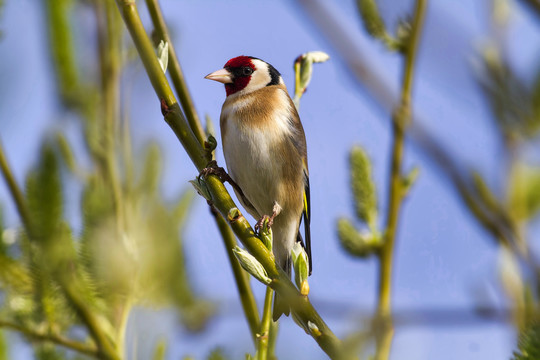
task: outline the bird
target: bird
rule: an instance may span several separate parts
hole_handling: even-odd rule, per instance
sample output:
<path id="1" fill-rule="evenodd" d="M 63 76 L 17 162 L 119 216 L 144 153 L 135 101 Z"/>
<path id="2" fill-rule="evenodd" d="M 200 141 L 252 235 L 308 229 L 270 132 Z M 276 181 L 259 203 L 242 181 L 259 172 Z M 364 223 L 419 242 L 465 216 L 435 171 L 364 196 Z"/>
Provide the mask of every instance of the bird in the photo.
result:
<path id="1" fill-rule="evenodd" d="M 272 248 L 277 264 L 291 277 L 291 250 L 297 240 L 304 246 L 309 260 L 309 271 L 311 275 L 310 195 L 306 137 L 298 112 L 290 96 L 280 73 L 270 64 L 256 57 L 241 55 L 228 60 L 223 68 L 209 74 L 204 78 L 223 83 L 226 91 L 226 98 L 221 109 L 220 122 L 222 146 L 228 174 L 241 190 L 233 187 L 240 202 L 249 214 L 258 220 L 256 230 L 267 218 L 272 229 L 273 239 Z M 274 299 L 273 320 L 277 321 L 282 314 L 290 315 L 289 305 L 276 294 Z M 305 243 L 299 230 L 303 218 Z"/>

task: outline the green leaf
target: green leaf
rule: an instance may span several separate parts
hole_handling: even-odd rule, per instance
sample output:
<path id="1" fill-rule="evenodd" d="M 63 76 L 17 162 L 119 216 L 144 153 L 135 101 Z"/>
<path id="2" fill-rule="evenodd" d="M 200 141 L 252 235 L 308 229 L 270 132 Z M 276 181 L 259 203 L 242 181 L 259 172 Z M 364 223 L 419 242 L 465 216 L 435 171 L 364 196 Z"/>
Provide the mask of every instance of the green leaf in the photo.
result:
<path id="1" fill-rule="evenodd" d="M 348 219 L 339 219 L 337 225 L 339 238 L 342 246 L 350 255 L 360 257 L 367 257 L 377 251 L 382 244 L 381 238 L 378 236 L 371 233 L 360 234 Z"/>
<path id="2" fill-rule="evenodd" d="M 309 271 L 309 262 L 307 254 L 304 249 L 302 245 L 298 242 L 296 242 L 291 252 L 292 256 L 292 260 L 295 274 L 295 281 L 298 288 L 301 289 L 303 282 L 308 279 Z"/>
<path id="3" fill-rule="evenodd" d="M 295 59 L 294 65 L 295 75 L 295 93 L 293 101 L 294 101 L 296 107 L 299 108 L 299 103 L 300 99 L 303 94 L 307 89 L 312 77 L 313 67 L 313 63 L 320 63 L 325 62 L 329 59 L 329 55 L 321 51 L 313 51 L 302 54 Z"/>
<path id="4" fill-rule="evenodd" d="M 383 39 L 387 35 L 386 27 L 382 18 L 381 18 L 377 4 L 375 0 L 357 0 L 356 3 L 362 18 L 365 30 L 374 37 L 379 39 Z"/>
<path id="5" fill-rule="evenodd" d="M 42 146 L 40 159 L 37 167 L 27 175 L 26 186 L 26 193 L 28 208 L 30 213 L 31 219 L 32 232 L 37 235 L 30 240 L 37 241 L 52 241 L 54 234 L 60 223 L 62 215 L 62 191 L 57 159 L 51 147 L 47 144 Z"/>
<path id="6" fill-rule="evenodd" d="M 398 30 L 398 39 L 393 38 L 388 32 L 379 11 L 376 0 L 357 0 L 356 2 L 358 10 L 359 10 L 365 30 L 373 37 L 382 41 L 388 49 L 394 51 L 398 50 L 400 51 L 404 50 L 405 46 L 403 41 L 408 41 L 408 35 L 410 31 L 408 33 L 403 29 L 407 29 L 400 23 Z"/>
<path id="7" fill-rule="evenodd" d="M 157 51 L 157 57 L 163 72 L 166 73 L 166 72 L 168 65 L 168 56 L 169 48 L 168 43 L 161 40 L 158 46 Z"/>
<path id="8" fill-rule="evenodd" d="M 497 209 L 501 208 L 501 204 L 497 198 L 493 193 L 482 177 L 478 172 L 474 171 L 472 174 L 473 184 L 477 193 L 485 204 L 492 209 Z"/>
<path id="9" fill-rule="evenodd" d="M 372 178 L 371 163 L 369 158 L 363 149 L 359 146 L 355 146 L 351 151 L 350 157 L 351 177 L 351 185 L 354 197 L 355 205 L 357 216 L 369 226 L 372 231 L 376 231 L 378 214 L 377 207 L 377 197 L 375 185 Z"/>
<path id="10" fill-rule="evenodd" d="M 260 262 L 252 255 L 247 251 L 237 246 L 232 249 L 233 252 L 243 269 L 253 276 L 258 280 L 264 284 L 268 285 L 272 282 L 266 271 Z"/>
<path id="11" fill-rule="evenodd" d="M 63 133 L 59 132 L 56 135 L 56 141 L 58 145 L 62 159 L 69 170 L 73 173 L 77 173 L 78 169 L 77 162 L 73 153 L 73 151 L 69 142 Z"/>
<path id="12" fill-rule="evenodd" d="M 166 341 L 162 340 L 160 340 L 156 346 L 155 350 L 154 348 L 153 360 L 165 360 L 167 344 L 166 345 Z"/>
<path id="13" fill-rule="evenodd" d="M 402 179 L 402 188 L 405 195 L 409 192 L 416 181 L 420 173 L 420 172 L 419 168 L 415 166 L 415 167 L 406 174 Z"/>
<path id="14" fill-rule="evenodd" d="M 227 358 L 224 351 L 221 347 L 216 347 L 210 352 L 207 358 L 207 360 L 227 360 Z"/>
<path id="15" fill-rule="evenodd" d="M 514 170 L 510 176 L 510 192 L 509 199 L 512 216 L 519 220 L 530 220 L 537 214 L 540 209 L 540 167 L 522 163 L 515 166 Z"/>
<path id="16" fill-rule="evenodd" d="M 535 321 L 526 329 L 521 333 L 519 337 L 518 346 L 519 350 L 515 352 L 512 360 L 533 360 L 540 359 L 540 322 Z"/>
<path id="17" fill-rule="evenodd" d="M 66 359 L 65 353 L 57 348 L 51 344 L 38 344 L 35 348 L 35 356 L 37 360 L 62 360 Z"/>
<path id="18" fill-rule="evenodd" d="M 212 198 L 210 191 L 207 186 L 206 182 L 202 177 L 198 177 L 194 180 L 189 181 L 193 186 L 199 195 L 203 196 L 209 202 Z"/>
<path id="19" fill-rule="evenodd" d="M 538 79 L 532 88 L 516 75 L 514 71 L 501 55 L 498 49 L 493 46 L 486 46 L 482 54 L 482 63 L 478 70 L 478 82 L 490 106 L 496 124 L 501 134 L 507 142 L 515 142 L 534 138 L 540 129 L 540 117 L 538 117 L 536 104 L 539 98 L 538 91 Z"/>

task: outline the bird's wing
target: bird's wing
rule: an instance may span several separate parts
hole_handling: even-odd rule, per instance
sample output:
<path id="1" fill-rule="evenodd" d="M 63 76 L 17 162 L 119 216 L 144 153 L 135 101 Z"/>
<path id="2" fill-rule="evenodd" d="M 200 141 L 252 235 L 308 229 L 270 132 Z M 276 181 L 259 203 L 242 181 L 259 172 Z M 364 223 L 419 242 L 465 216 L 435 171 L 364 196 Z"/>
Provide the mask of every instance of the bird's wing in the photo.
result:
<path id="1" fill-rule="evenodd" d="M 303 199 L 304 206 L 302 215 L 303 215 L 304 228 L 305 238 L 305 243 L 306 251 L 308 256 L 309 264 L 309 276 L 312 272 L 312 263 L 311 246 L 310 223 L 311 216 L 310 201 L 310 194 L 309 175 L 307 169 L 307 165 L 305 159 L 303 159 L 304 188 Z"/>

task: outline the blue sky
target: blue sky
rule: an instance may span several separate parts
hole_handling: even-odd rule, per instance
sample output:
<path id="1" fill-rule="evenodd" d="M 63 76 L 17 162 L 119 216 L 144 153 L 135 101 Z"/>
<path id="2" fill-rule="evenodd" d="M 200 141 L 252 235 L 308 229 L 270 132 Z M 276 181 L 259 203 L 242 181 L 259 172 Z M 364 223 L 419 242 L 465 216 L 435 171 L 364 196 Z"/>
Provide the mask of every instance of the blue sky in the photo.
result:
<path id="1" fill-rule="evenodd" d="M 162 6 L 168 20 L 185 75 L 200 115 L 208 114 L 217 126 L 225 93 L 223 87 L 202 77 L 222 67 L 229 58 L 239 55 L 252 55 L 268 61 L 281 72 L 288 87 L 293 88 L 292 60 L 305 51 L 320 50 L 329 53 L 331 61 L 316 66 L 310 87 L 302 100 L 300 113 L 307 137 L 312 201 L 313 275 L 310 279 L 311 300 L 338 337 L 365 327 L 362 322 L 374 309 L 376 290 L 376 261 L 352 259 L 340 249 L 334 225 L 338 216 L 353 216 L 348 179 L 347 155 L 352 145 L 361 144 L 372 158 L 382 220 L 386 201 L 390 141 L 389 114 L 383 111 L 357 86 L 339 56 L 300 8 L 286 1 L 162 1 Z M 399 228 L 395 259 L 393 304 L 396 314 L 421 314 L 395 329 L 392 359 L 508 359 L 516 343 L 513 327 L 507 324 L 479 320 L 466 327 L 434 322 L 422 310 L 430 309 L 469 312 L 479 303 L 504 308 L 506 304 L 497 278 L 498 250 L 492 246 L 492 239 L 475 223 L 442 176 L 414 147 L 407 146 L 405 168 L 420 167 L 420 177 L 405 202 Z M 494 189 L 502 189 L 501 149 L 489 112 L 474 80 L 473 63 L 481 46 L 489 39 L 489 1 L 430 1 L 414 86 L 414 112 L 422 114 L 423 124 L 463 164 L 479 170 Z M 52 126 L 63 127 L 74 141 L 80 140 L 77 127 L 69 122 L 69 116 L 59 112 L 47 51 L 43 20 L 36 0 L 8 0 L 0 24 L 4 35 L 0 42 L 0 136 L 19 181 L 35 161 L 41 137 Z M 205 335 L 190 335 L 177 327 L 169 311 L 141 309 L 130 319 L 129 337 L 138 345 L 141 358 L 155 339 L 164 336 L 170 339 L 169 359 L 192 353 L 200 359 L 213 347 L 221 344 L 234 359 L 254 350 L 238 302 L 236 290 L 222 244 L 203 200 L 198 198 L 188 226 L 185 245 L 189 270 L 198 291 L 220 304 L 220 313 Z M 171 130 L 161 118 L 158 103 L 141 66 L 127 70 L 124 78 L 136 145 L 157 139 L 165 154 L 163 194 L 175 196 L 196 174 Z M 329 1 L 331 11 L 337 15 L 380 75 L 397 90 L 402 62 L 397 55 L 391 54 L 365 34 L 355 12 L 354 1 Z M 540 38 L 537 21 L 516 3 L 510 18 L 508 48 L 511 62 L 525 79 L 538 61 Z M 282 321 L 277 353 L 291 359 L 326 358 L 320 349 L 289 317 Z M 411 12 L 413 1 L 379 1 L 387 23 L 392 30 L 398 18 Z M 0 183 L 0 200 L 8 212 L 7 222 L 14 227 L 18 222 L 4 183 Z M 261 304 L 264 293 L 262 285 L 253 283 Z M 77 212 L 77 197 L 68 203 L 68 211 Z M 28 350 L 18 344 L 18 356 L 29 356 Z M 82 58 L 91 44 L 78 44 Z M 539 237 L 538 223 L 531 230 L 530 238 Z M 84 17 L 81 13 L 81 26 L 89 26 Z M 224 164 L 220 150 L 217 159 Z"/>

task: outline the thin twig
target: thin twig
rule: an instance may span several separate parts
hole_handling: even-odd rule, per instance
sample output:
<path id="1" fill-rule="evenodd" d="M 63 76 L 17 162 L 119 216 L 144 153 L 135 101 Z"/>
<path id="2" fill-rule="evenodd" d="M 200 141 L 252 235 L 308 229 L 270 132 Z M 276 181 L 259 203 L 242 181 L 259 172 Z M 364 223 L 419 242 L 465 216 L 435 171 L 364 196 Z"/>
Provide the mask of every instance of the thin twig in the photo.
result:
<path id="1" fill-rule="evenodd" d="M 25 202 L 25 198 L 14 177 L 6 158 L 3 147 L 0 140 L 0 168 L 3 177 L 8 187 L 24 227 L 28 231 L 31 227 L 30 216 L 27 208 Z"/>
<path id="2" fill-rule="evenodd" d="M 333 333 L 314 308 L 307 297 L 301 295 L 284 271 L 275 264 L 274 257 L 255 234 L 247 220 L 241 215 L 222 182 L 216 176 L 212 175 L 204 179 L 205 186 L 208 190 L 212 203 L 221 214 L 227 220 L 233 231 L 247 249 L 262 265 L 272 280 L 270 286 L 280 294 L 290 305 L 292 310 L 306 329 L 311 329 L 310 334 L 323 350 L 332 358 L 345 358 L 344 350 L 341 342 Z M 199 172 L 208 164 L 208 152 L 204 151 L 188 125 L 177 102 L 157 59 L 151 42 L 146 33 L 139 16 L 135 1 L 131 0 L 116 0 L 118 7 L 138 51 L 150 80 L 158 97 L 161 101 L 163 113 L 167 122 L 177 136 Z"/>
<path id="3" fill-rule="evenodd" d="M 181 105 L 191 129 L 201 144 L 203 144 L 205 140 L 205 133 L 197 113 L 189 91 L 174 47 L 168 32 L 167 28 L 161 9 L 157 0 L 145 0 L 154 26 L 159 38 L 168 43 L 169 51 L 169 69 L 173 85 L 180 100 Z"/>
<path id="4" fill-rule="evenodd" d="M 0 320 L 0 327 L 16 331 L 28 337 L 39 341 L 50 342 L 70 349 L 78 352 L 84 354 L 98 358 L 99 352 L 94 344 L 87 344 L 74 340 L 70 339 L 58 334 L 40 332 L 6 320 Z"/>
<path id="5" fill-rule="evenodd" d="M 101 78 L 101 117 L 100 117 L 102 132 L 103 153 L 99 160 L 103 163 L 104 176 L 111 189 L 116 219 L 118 237 L 120 237 L 125 226 L 122 193 L 117 164 L 117 148 L 115 143 L 120 117 L 119 99 L 120 87 L 121 45 L 122 31 L 121 22 L 112 2 L 108 0 L 98 0 L 94 2 L 97 21 L 99 63 Z"/>
<path id="6" fill-rule="evenodd" d="M 272 320 L 272 300 L 274 292 L 270 287 L 267 287 L 264 304 L 263 311 L 263 315 L 260 330 L 258 336 L 257 356 L 257 360 L 267 360 L 269 351 L 269 338 L 270 328 Z"/>
<path id="7" fill-rule="evenodd" d="M 108 360 L 120 360 L 121 358 L 116 347 L 103 329 L 98 318 L 88 308 L 80 296 L 80 292 L 75 289 L 73 285 L 67 284 L 63 281 L 62 288 L 66 297 L 82 321 L 85 325 L 96 344 L 98 349 L 99 357 Z M 72 284 L 76 284 L 74 281 Z"/>
<path id="8" fill-rule="evenodd" d="M 220 232 L 225 245 L 226 250 L 235 280 L 245 316 L 248 323 L 254 344 L 256 347 L 257 339 L 257 335 L 260 325 L 259 315 L 257 306 L 250 284 L 249 278 L 238 262 L 232 250 L 237 246 L 236 238 L 235 237 L 227 223 L 219 213 L 212 208 L 212 212 L 216 220 Z"/>
<path id="9" fill-rule="evenodd" d="M 392 278 L 393 256 L 399 216 L 403 198 L 405 194 L 403 185 L 404 181 L 401 169 L 403 160 L 405 133 L 407 125 L 411 118 L 411 95 L 415 60 L 422 29 L 427 0 L 417 0 L 416 2 L 411 37 L 407 45 L 405 56 L 400 105 L 393 113 L 393 136 L 390 189 L 385 240 L 379 255 L 379 285 L 377 313 L 382 326 L 380 334 L 377 338 L 377 345 L 376 360 L 384 360 L 389 358 L 390 351 L 393 334 L 393 328 L 391 316 L 391 294 Z"/>
<path id="10" fill-rule="evenodd" d="M 510 247 L 515 251 L 519 251 L 516 246 L 519 236 L 516 232 L 516 228 L 506 210 L 501 208 L 497 209 L 486 207 L 482 200 L 475 191 L 468 168 L 463 166 L 461 162 L 454 160 L 447 150 L 435 139 L 431 133 L 421 126 L 421 116 L 415 114 L 412 118 L 412 125 L 407 132 L 408 137 L 413 145 L 444 174 L 443 179 L 448 180 L 458 193 L 463 201 L 487 232 L 491 234 L 494 240 Z M 328 5 L 321 0 L 297 0 L 297 2 L 312 19 L 342 57 L 354 76 L 359 86 L 367 92 L 383 110 L 390 110 L 396 102 L 394 94 L 387 83 L 377 71 L 377 67 L 364 56 L 366 52 L 359 48 L 358 43 L 354 41 L 347 29 L 343 25 L 327 8 Z M 537 267 L 531 259 L 521 256 L 537 272 Z"/>

